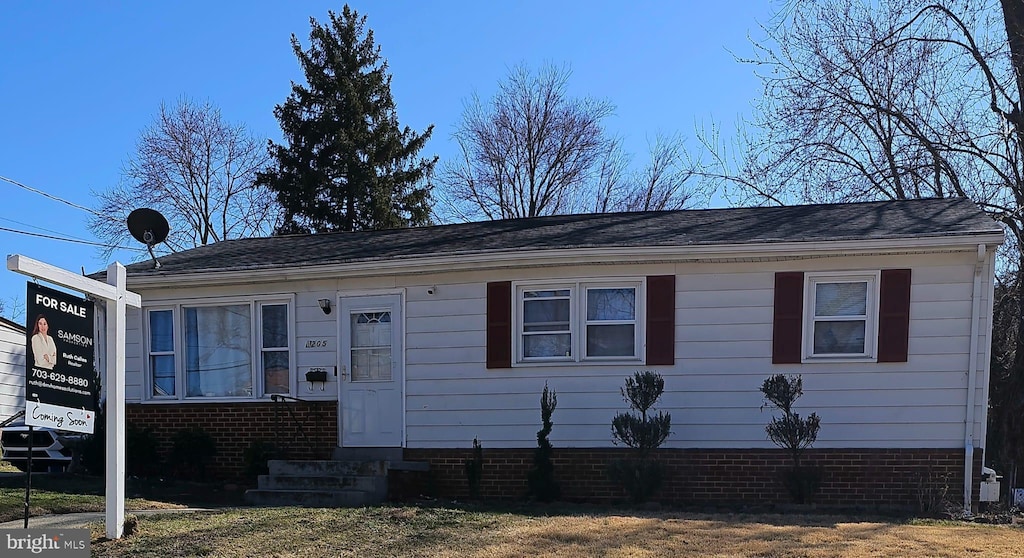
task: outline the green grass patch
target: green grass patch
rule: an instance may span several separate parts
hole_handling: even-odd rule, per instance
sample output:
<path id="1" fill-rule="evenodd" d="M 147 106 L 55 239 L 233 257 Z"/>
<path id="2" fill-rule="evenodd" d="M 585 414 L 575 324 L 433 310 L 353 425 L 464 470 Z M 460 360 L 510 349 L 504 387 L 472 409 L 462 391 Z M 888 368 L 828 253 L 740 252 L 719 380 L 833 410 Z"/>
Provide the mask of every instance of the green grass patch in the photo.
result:
<path id="1" fill-rule="evenodd" d="M 105 511 L 104 478 L 70 474 L 37 474 L 32 475 L 32 487 L 29 511 L 31 516 L 66 513 L 97 511 Z M 126 510 L 179 508 L 193 505 L 181 483 L 131 480 L 127 486 Z M 16 520 L 24 517 L 25 473 L 0 475 L 0 522 Z M 196 487 L 194 493 L 201 494 L 202 490 Z M 215 492 L 207 488 L 208 494 Z"/>

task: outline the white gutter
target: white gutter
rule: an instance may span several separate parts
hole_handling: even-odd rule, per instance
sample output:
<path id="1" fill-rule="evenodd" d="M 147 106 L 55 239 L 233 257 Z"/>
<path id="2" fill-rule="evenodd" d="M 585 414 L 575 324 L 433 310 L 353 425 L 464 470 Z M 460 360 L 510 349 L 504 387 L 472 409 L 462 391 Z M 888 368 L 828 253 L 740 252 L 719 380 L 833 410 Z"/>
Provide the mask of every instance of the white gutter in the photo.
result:
<path id="1" fill-rule="evenodd" d="M 977 244 L 977 260 L 975 264 L 972 300 L 971 331 L 968 368 L 966 413 L 964 441 L 965 454 L 964 475 L 964 513 L 972 514 L 974 437 L 975 421 L 975 402 L 977 387 L 977 374 L 979 355 L 979 346 L 982 278 L 984 270 L 988 269 L 986 262 L 987 252 L 985 244 Z"/>
<path id="2" fill-rule="evenodd" d="M 406 256 L 338 263 L 314 263 L 267 266 L 247 266 L 243 268 L 156 272 L 130 276 L 131 288 L 166 286 L 180 286 L 258 282 L 270 280 L 309 280 L 378 275 L 382 273 L 405 274 L 430 273 L 451 271 L 495 269 L 528 265 L 536 267 L 586 263 L 610 264 L 763 261 L 770 259 L 863 255 L 894 252 L 901 254 L 947 250 L 957 251 L 972 250 L 977 244 L 998 245 L 1004 241 L 1002 233 L 957 237 L 933 237 L 909 239 L 857 240 L 818 242 L 788 242 L 757 244 L 699 245 L 641 247 L 619 247 L 510 250 L 417 256 Z"/>

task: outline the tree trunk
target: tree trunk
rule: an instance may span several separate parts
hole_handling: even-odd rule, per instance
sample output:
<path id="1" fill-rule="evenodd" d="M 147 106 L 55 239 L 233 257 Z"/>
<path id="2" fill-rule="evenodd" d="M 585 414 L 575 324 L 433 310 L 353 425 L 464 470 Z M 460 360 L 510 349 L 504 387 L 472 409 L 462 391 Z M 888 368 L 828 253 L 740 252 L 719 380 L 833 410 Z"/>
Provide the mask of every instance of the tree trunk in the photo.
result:
<path id="1" fill-rule="evenodd" d="M 1013 69 L 1018 93 L 1017 102 L 1012 114 L 1013 118 L 1012 124 L 1017 132 L 1019 150 L 1024 150 L 1024 116 L 1021 111 L 1021 104 L 1024 100 L 1024 3 L 1020 0 L 1001 0 L 1002 7 Z"/>

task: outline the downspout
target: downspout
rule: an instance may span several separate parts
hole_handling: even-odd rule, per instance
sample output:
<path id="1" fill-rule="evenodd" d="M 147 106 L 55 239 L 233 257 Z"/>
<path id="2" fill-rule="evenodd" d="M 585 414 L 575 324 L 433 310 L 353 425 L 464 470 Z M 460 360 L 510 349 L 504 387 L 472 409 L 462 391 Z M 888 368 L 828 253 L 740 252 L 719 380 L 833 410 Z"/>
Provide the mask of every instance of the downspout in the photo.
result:
<path id="1" fill-rule="evenodd" d="M 988 413 L 990 397 L 991 371 L 991 363 L 993 344 L 995 285 L 995 256 L 988 258 L 985 277 L 987 284 L 987 288 L 983 287 L 986 292 L 986 304 L 983 308 L 985 319 L 984 337 L 987 342 L 981 347 L 982 365 L 982 402 L 983 415 L 978 421 L 981 433 L 980 438 L 983 444 L 982 453 L 982 465 L 984 466 L 988 463 L 987 459 L 988 435 Z"/>
<path id="2" fill-rule="evenodd" d="M 982 276 L 986 268 L 985 263 L 987 253 L 985 244 L 978 244 L 977 251 L 977 260 L 975 264 L 972 300 L 971 331 L 968 368 L 966 414 L 964 440 L 965 459 L 964 468 L 963 506 L 964 512 L 968 515 L 972 514 L 973 480 L 973 465 L 974 443 L 976 383 L 979 356 L 978 352 L 980 327 Z"/>

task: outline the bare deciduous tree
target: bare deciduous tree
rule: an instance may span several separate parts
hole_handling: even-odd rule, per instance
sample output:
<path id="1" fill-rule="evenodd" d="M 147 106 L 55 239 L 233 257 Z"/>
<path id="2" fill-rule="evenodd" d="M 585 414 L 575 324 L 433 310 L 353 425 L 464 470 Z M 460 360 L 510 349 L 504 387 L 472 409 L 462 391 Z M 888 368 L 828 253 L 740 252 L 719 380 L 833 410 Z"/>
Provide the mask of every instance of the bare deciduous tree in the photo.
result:
<path id="1" fill-rule="evenodd" d="M 566 85 L 571 72 L 566 68 L 549 65 L 534 73 L 524 66 L 515 67 L 493 98 L 485 102 L 475 95 L 466 103 L 461 124 L 453 136 L 461 150 L 461 157 L 444 165 L 441 179 L 448 198 L 467 216 L 483 215 L 490 219 L 530 217 L 573 212 L 593 203 L 598 166 L 611 150 L 612 140 L 606 135 L 602 122 L 613 110 L 611 103 L 593 98 L 574 98 L 567 95 Z"/>
<path id="2" fill-rule="evenodd" d="M 697 192 L 688 188 L 688 183 L 695 173 L 693 164 L 688 160 L 682 136 L 658 134 L 650 147 L 650 159 L 645 167 L 634 175 L 621 201 L 618 209 L 624 211 L 648 211 L 684 209 L 689 206 Z"/>
<path id="3" fill-rule="evenodd" d="M 677 134 L 657 134 L 649 144 L 649 159 L 645 166 L 637 170 L 630 171 L 631 158 L 622 150 L 621 143 L 617 139 L 608 155 L 603 157 L 599 166 L 597 196 L 594 212 L 633 211 L 654 211 L 683 209 L 693 206 L 695 201 L 705 201 L 700 189 L 691 187 L 691 180 L 699 175 L 696 164 L 690 160 L 683 137 Z"/>
<path id="4" fill-rule="evenodd" d="M 154 123 L 143 131 L 137 143 L 136 152 L 123 168 L 121 184 L 104 192 L 94 193 L 100 202 L 96 212 L 106 217 L 94 217 L 89 224 L 90 230 L 107 244 L 118 245 L 131 239 L 125 224 L 128 214 L 135 208 L 148 207 L 161 212 L 168 220 L 172 229 L 165 245 L 171 252 L 233 238 L 270 234 L 278 223 L 280 210 L 272 192 L 254 183 L 257 173 L 267 165 L 268 157 L 264 142 L 249 135 L 243 125 L 233 125 L 224 121 L 218 108 L 208 102 L 199 103 L 183 98 L 172 107 L 162 104 Z M 102 254 L 107 258 L 114 248 L 106 248 Z"/>
<path id="5" fill-rule="evenodd" d="M 608 135 L 602 121 L 615 110 L 609 102 L 590 98 L 570 98 L 565 90 L 570 74 L 569 68 L 549 65 L 534 73 L 524 66 L 515 67 L 488 103 L 474 95 L 465 106 L 462 122 L 454 135 L 462 153 L 458 160 L 445 163 L 441 178 L 446 199 L 457 215 L 467 220 L 482 216 L 491 219 L 528 217 L 579 212 L 639 211 L 684 208 L 695 198 L 687 183 L 694 174 L 680 135 L 659 134 L 650 145 L 650 160 L 642 170 L 630 171 L 632 157 L 624 151 L 622 139 Z"/>
<path id="6" fill-rule="evenodd" d="M 24 306 L 17 296 L 11 296 L 7 298 L 0 298 L 0 316 L 8 319 L 17 322 L 24 317 Z"/>

